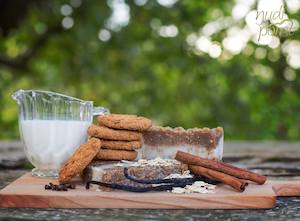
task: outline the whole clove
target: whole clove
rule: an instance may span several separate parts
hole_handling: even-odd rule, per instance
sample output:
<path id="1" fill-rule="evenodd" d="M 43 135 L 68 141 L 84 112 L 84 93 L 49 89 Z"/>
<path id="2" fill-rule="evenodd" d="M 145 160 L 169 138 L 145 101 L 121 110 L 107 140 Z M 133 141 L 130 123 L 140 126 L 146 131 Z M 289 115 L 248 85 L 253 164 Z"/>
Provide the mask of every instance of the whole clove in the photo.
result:
<path id="1" fill-rule="evenodd" d="M 50 185 L 46 184 L 45 186 L 45 190 L 51 190 L 52 188 Z"/>
<path id="2" fill-rule="evenodd" d="M 68 191 L 68 189 L 74 189 L 77 187 L 73 184 L 62 184 L 56 185 L 50 182 L 50 183 L 45 185 L 45 190 L 60 191 Z"/>

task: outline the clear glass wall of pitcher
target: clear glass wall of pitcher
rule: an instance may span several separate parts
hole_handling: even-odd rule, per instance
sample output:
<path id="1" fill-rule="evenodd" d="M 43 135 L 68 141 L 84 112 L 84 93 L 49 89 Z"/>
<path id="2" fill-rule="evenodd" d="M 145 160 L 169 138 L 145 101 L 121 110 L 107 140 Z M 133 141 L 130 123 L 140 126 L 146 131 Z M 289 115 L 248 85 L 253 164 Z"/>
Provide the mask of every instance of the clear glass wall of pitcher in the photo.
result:
<path id="1" fill-rule="evenodd" d="M 41 177 L 58 175 L 58 171 L 62 164 L 69 158 L 79 145 L 85 142 L 87 138 L 87 128 L 91 125 L 94 115 L 101 115 L 109 113 L 108 109 L 101 107 L 93 107 L 93 101 L 86 101 L 53 92 L 36 90 L 19 90 L 12 95 L 13 99 L 16 100 L 19 106 L 19 126 L 21 139 L 23 143 L 25 152 L 28 159 L 35 167 L 32 171 L 32 175 Z"/>

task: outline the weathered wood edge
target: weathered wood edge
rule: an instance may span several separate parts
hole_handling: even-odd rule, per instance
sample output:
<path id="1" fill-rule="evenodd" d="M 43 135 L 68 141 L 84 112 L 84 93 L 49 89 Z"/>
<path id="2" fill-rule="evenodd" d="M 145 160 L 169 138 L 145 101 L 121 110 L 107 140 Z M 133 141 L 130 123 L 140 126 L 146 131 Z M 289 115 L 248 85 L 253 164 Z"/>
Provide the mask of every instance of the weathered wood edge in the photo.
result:
<path id="1" fill-rule="evenodd" d="M 273 192 L 274 191 L 276 195 L 281 197 L 284 196 L 288 197 L 289 196 L 300 196 L 300 180 L 271 180 L 273 181 L 268 181 L 272 183 Z"/>

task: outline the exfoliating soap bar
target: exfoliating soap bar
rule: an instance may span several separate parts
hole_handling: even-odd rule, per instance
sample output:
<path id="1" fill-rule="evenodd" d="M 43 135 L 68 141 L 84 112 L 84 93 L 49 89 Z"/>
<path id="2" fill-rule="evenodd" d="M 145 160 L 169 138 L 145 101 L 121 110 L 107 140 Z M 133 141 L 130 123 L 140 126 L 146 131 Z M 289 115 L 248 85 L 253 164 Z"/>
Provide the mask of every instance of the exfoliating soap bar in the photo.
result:
<path id="1" fill-rule="evenodd" d="M 107 162 L 92 162 L 84 171 L 82 175 L 84 180 L 86 181 L 90 180 L 103 182 L 108 183 L 115 183 L 124 185 L 137 186 L 145 186 L 138 183 L 128 180 L 124 175 L 124 168 L 127 168 L 130 175 L 138 179 L 162 179 L 171 175 L 181 175 L 185 173 L 188 169 L 187 165 L 183 164 L 178 161 L 169 159 L 161 159 L 157 158 L 152 160 L 140 160 L 135 162 L 131 161 L 123 161 L 119 162 L 115 161 Z"/>

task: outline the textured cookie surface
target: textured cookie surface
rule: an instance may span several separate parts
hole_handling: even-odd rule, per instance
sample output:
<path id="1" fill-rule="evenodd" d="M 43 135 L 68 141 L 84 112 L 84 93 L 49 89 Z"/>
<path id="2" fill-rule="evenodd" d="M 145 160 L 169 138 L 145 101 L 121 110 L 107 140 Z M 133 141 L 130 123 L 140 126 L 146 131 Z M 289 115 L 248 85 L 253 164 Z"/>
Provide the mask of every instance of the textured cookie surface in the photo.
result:
<path id="1" fill-rule="evenodd" d="M 101 160 L 134 160 L 137 156 L 137 152 L 135 151 L 117 150 L 104 149 L 100 149 L 96 156 L 96 159 Z"/>
<path id="2" fill-rule="evenodd" d="M 101 140 L 101 148 L 107 149 L 120 150 L 131 150 L 140 149 L 142 145 L 142 142 L 140 141 L 121 141 L 105 140 Z"/>
<path id="3" fill-rule="evenodd" d="M 97 117 L 98 123 L 98 124 L 104 126 L 116 129 L 121 129 L 130 130 L 143 131 L 147 130 L 152 126 L 152 122 L 151 120 L 144 117 L 133 115 L 113 114 L 108 114 L 110 115 L 105 115 Z"/>
<path id="4" fill-rule="evenodd" d="M 97 154 L 101 148 L 101 142 L 99 139 L 95 138 L 91 138 L 87 143 L 81 145 L 67 161 L 62 167 L 59 172 L 59 183 L 65 183 L 69 181 L 78 174 L 82 172 L 93 159 Z"/>
<path id="5" fill-rule="evenodd" d="M 134 131 L 121 130 L 117 130 L 102 126 L 92 125 L 88 128 L 88 133 L 90 136 L 108 140 L 129 141 L 141 140 L 142 134 L 138 132 Z"/>

